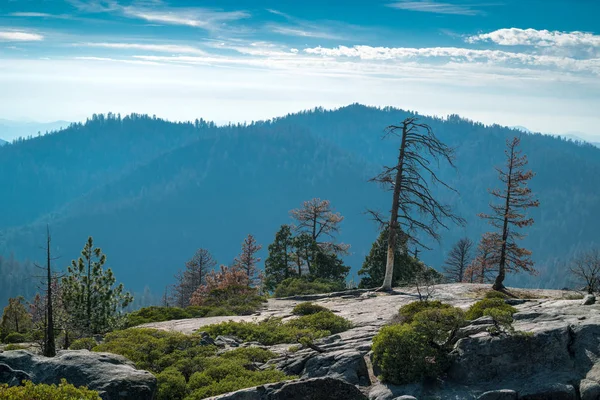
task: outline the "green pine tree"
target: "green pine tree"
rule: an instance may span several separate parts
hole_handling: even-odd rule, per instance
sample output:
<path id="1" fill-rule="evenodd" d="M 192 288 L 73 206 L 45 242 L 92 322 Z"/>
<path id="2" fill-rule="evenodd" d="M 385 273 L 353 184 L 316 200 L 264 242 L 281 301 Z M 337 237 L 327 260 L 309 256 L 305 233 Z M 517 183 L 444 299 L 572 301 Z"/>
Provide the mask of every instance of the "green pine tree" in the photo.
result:
<path id="1" fill-rule="evenodd" d="M 362 267 L 358 272 L 361 279 L 359 286 L 361 288 L 374 288 L 380 286 L 384 279 L 386 266 L 389 234 L 386 227 L 380 234 L 377 240 L 373 244 L 369 254 L 366 257 Z M 395 252 L 392 285 L 397 286 L 402 282 L 408 282 L 413 278 L 419 269 L 419 264 L 417 260 L 408 254 L 407 245 L 407 237 L 403 232 L 399 230 L 397 237 Z"/>
<path id="2" fill-rule="evenodd" d="M 323 279 L 338 282 L 344 282 L 351 268 L 347 266 L 345 266 L 343 260 L 336 254 L 331 252 L 327 252 L 323 250 L 318 250 L 313 265 L 312 277 L 318 279 Z"/>
<path id="3" fill-rule="evenodd" d="M 115 286 L 116 280 L 111 269 L 102 269 L 107 260 L 100 248 L 94 247 L 93 238 L 89 237 L 81 253 L 81 257 L 77 260 L 73 260 L 68 269 L 67 276 L 62 279 L 64 303 L 70 318 L 70 324 L 75 332 L 81 335 L 87 335 L 103 333 L 110 331 L 118 321 L 123 308 L 127 307 L 133 300 L 132 296 L 127 292 L 125 292 L 122 284 Z"/>
<path id="4" fill-rule="evenodd" d="M 0 324 L 0 339 L 3 341 L 8 334 L 15 333 L 28 333 L 32 328 L 32 318 L 25 306 L 25 301 L 23 297 L 19 296 L 20 297 L 10 298 L 8 306 L 4 307 L 2 318 Z"/>
<path id="5" fill-rule="evenodd" d="M 266 277 L 265 284 L 267 290 L 272 291 L 284 280 L 297 275 L 297 272 L 294 267 L 293 252 L 293 239 L 291 229 L 289 225 L 282 225 L 276 234 L 274 242 L 268 246 L 269 255 L 265 261 L 265 273 Z"/>

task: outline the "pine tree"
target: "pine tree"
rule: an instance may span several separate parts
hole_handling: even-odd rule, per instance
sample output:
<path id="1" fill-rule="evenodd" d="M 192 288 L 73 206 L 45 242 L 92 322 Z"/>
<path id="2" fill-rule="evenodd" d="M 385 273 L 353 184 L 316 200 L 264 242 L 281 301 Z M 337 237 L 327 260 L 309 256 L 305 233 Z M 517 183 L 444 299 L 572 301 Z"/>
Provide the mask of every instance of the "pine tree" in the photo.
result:
<path id="1" fill-rule="evenodd" d="M 94 247 L 93 238 L 89 237 L 81 253 L 81 257 L 77 260 L 73 260 L 68 269 L 67 276 L 62 279 L 64 303 L 70 318 L 70 324 L 79 335 L 87 335 L 104 333 L 110 331 L 121 315 L 121 310 L 126 307 L 133 301 L 133 297 L 125 291 L 122 284 L 115 286 L 116 280 L 111 269 L 102 269 L 106 262 L 106 257 L 102 252 L 100 248 Z"/>
<path id="2" fill-rule="evenodd" d="M 384 228 L 380 233 L 377 239 L 373 244 L 369 253 L 366 257 L 361 269 L 358 271 L 358 275 L 362 276 L 359 285 L 360 288 L 374 288 L 382 284 L 385 274 L 385 269 L 387 257 L 388 241 L 389 235 L 388 228 Z M 392 285 L 397 286 L 404 282 L 410 282 L 421 265 L 418 262 L 415 258 L 408 254 L 407 243 L 407 237 L 401 230 L 397 235 L 398 239 L 395 248 L 394 265 Z"/>
<path id="3" fill-rule="evenodd" d="M 454 282 L 463 282 L 465 272 L 471 263 L 472 259 L 472 252 L 473 242 L 467 238 L 462 238 L 453 246 L 446 259 L 444 269 L 445 274 L 449 281 Z"/>
<path id="4" fill-rule="evenodd" d="M 274 242 L 268 246 L 269 255 L 265 261 L 265 273 L 266 277 L 265 284 L 267 290 L 272 291 L 284 280 L 297 275 L 297 272 L 294 267 L 293 256 L 293 239 L 291 229 L 289 225 L 282 225 L 276 234 Z"/>
<path id="5" fill-rule="evenodd" d="M 0 324 L 0 339 L 3 340 L 8 335 L 12 333 L 26 333 L 32 330 L 32 318 L 25 305 L 24 297 L 20 296 L 13 298 L 9 298 L 9 304 L 4 308 L 2 318 Z"/>
<path id="6" fill-rule="evenodd" d="M 535 174 L 531 171 L 525 171 L 525 167 L 528 163 L 526 156 L 521 154 L 518 148 L 521 140 L 517 137 L 506 141 L 506 169 L 496 168 L 499 174 L 499 179 L 505 188 L 491 190 L 490 193 L 496 198 L 500 200 L 500 204 L 490 204 L 492 214 L 480 214 L 481 218 L 486 219 L 494 227 L 498 229 L 497 235 L 492 246 L 494 250 L 498 255 L 498 274 L 493 285 L 494 290 L 500 290 L 504 288 L 503 283 L 507 272 L 525 271 L 531 273 L 535 273 L 534 264 L 530 257 L 531 251 L 518 246 L 517 242 L 526 236 L 519 230 L 534 224 L 533 218 L 527 217 L 525 213 L 527 209 L 539 206 L 539 201 L 534 198 L 531 189 L 527 186 L 529 181 Z"/>
<path id="7" fill-rule="evenodd" d="M 491 281 L 493 272 L 497 269 L 498 257 L 494 250 L 493 246 L 497 241 L 495 233 L 485 233 L 482 237 L 477 247 L 475 257 L 471 262 L 465 272 L 463 278 L 463 282 L 470 283 L 483 283 Z"/>
<path id="8" fill-rule="evenodd" d="M 257 257 L 257 253 L 262 249 L 262 245 L 257 243 L 253 235 L 249 234 L 243 241 L 240 255 L 235 258 L 233 265 L 234 268 L 241 270 L 245 272 L 250 286 L 257 286 L 260 284 L 259 279 L 259 272 L 257 266 L 261 259 L 260 257 Z"/>

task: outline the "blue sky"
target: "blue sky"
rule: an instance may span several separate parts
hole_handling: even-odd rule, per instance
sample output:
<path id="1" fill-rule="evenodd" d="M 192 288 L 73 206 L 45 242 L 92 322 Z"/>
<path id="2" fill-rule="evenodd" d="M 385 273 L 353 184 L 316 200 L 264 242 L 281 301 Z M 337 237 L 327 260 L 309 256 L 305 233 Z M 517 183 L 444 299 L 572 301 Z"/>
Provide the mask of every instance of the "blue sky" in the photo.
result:
<path id="1" fill-rule="evenodd" d="M 580 131 L 587 139 L 600 134 L 600 2 L 593 0 L 463 0 L 279 1 L 55 0 L 0 0 L 0 119 L 80 120 L 99 112 L 147 113 L 175 120 L 201 117 L 219 122 L 263 119 L 317 106 L 332 108 L 355 102 L 384 106 L 389 105 L 442 116 L 456 113 L 482 122 L 525 126 L 533 130 L 557 133 Z"/>

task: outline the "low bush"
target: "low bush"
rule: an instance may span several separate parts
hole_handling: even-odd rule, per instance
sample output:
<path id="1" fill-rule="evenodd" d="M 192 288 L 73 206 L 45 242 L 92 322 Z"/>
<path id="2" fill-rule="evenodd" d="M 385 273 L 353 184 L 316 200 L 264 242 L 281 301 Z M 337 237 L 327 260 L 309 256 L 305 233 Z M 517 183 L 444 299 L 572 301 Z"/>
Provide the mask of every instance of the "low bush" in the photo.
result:
<path id="1" fill-rule="evenodd" d="M 484 298 L 489 299 L 494 299 L 492 298 L 499 299 L 505 299 L 509 297 L 505 294 L 499 291 L 493 290 L 490 291 L 486 292 Z"/>
<path id="2" fill-rule="evenodd" d="M 24 350 L 30 349 L 29 348 L 29 347 L 16 344 L 9 344 L 5 346 L 3 350 L 5 351 Z"/>
<path id="3" fill-rule="evenodd" d="M 21 333 L 14 332 L 7 334 L 4 339 L 4 343 L 22 343 L 27 342 L 31 339 L 29 335 Z"/>
<path id="4" fill-rule="evenodd" d="M 484 311 L 484 316 L 490 316 L 493 320 L 493 327 L 487 330 L 493 335 L 497 335 L 501 333 L 514 333 L 514 329 L 512 325 L 513 319 L 512 312 L 503 309 L 497 308 L 489 308 Z"/>
<path id="5" fill-rule="evenodd" d="M 33 384 L 31 381 L 25 382 L 24 386 L 19 386 L 9 387 L 5 384 L 0 385 L 0 400 L 87 400 L 101 400 L 98 392 L 90 390 L 84 387 L 77 388 L 71 384 L 67 384 L 66 380 L 62 379 L 59 385 Z"/>
<path id="6" fill-rule="evenodd" d="M 257 371 L 252 363 L 264 363 L 278 355 L 263 349 L 250 347 L 237 349 L 218 354 L 215 346 L 200 346 L 201 337 L 197 335 L 185 335 L 180 333 L 138 328 L 133 328 L 107 334 L 103 343 L 95 347 L 94 351 L 109 352 L 122 355 L 134 362 L 137 368 L 148 370 L 157 375 L 158 385 L 157 400 L 198 399 L 248 387 L 291 379 L 282 372 L 271 369 Z"/>
<path id="7" fill-rule="evenodd" d="M 485 311 L 485 310 L 493 308 L 510 313 L 511 315 L 517 312 L 515 308 L 507 304 L 503 299 L 495 298 L 484 298 L 471 306 L 466 313 L 466 318 L 469 320 L 474 320 L 483 316 Z"/>
<path id="8" fill-rule="evenodd" d="M 98 345 L 98 344 L 95 339 L 91 338 L 80 338 L 82 339 L 75 340 L 68 349 L 75 350 L 91 350 Z"/>
<path id="9" fill-rule="evenodd" d="M 287 297 L 301 295 L 328 293 L 346 290 L 346 286 L 345 282 L 322 279 L 309 280 L 305 278 L 288 278 L 280 283 L 275 290 L 274 295 L 277 298 Z"/>
<path id="10" fill-rule="evenodd" d="M 457 329 L 466 325 L 465 315 L 464 311 L 459 308 L 453 307 L 445 308 L 432 308 L 426 309 L 414 315 L 412 325 L 416 331 L 426 337 L 429 342 L 433 342 L 440 346 L 445 346 Z"/>
<path id="11" fill-rule="evenodd" d="M 402 323 L 412 323 L 414 316 L 418 313 L 424 310 L 429 309 L 446 309 L 452 307 L 439 301 L 416 301 L 403 306 L 399 310 L 399 316 Z"/>
<path id="12" fill-rule="evenodd" d="M 303 338 L 315 339 L 327 336 L 350 329 L 352 325 L 349 321 L 342 317 L 336 315 L 330 311 L 322 311 L 315 314 L 303 316 L 285 322 L 280 318 L 270 318 L 257 323 L 251 322 L 234 322 L 232 321 L 206 326 L 203 329 L 213 337 L 220 335 L 232 335 L 237 337 L 244 341 L 256 341 L 264 345 L 272 345 L 284 343 L 295 343 L 299 341 Z"/>
<path id="13" fill-rule="evenodd" d="M 329 311 L 327 308 L 310 302 L 303 302 L 298 304 L 293 308 L 292 312 L 293 314 L 302 316 L 307 315 L 315 314 L 319 312 L 325 311 Z"/>

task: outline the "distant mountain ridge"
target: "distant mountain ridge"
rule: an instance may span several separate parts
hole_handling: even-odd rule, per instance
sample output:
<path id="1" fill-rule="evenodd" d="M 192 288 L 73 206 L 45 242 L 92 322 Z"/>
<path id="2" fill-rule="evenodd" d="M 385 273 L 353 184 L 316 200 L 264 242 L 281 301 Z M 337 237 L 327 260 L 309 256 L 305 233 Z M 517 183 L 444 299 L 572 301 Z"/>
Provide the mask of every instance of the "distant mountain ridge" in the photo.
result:
<path id="1" fill-rule="evenodd" d="M 332 111 L 316 109 L 247 125 L 218 126 L 203 120 L 178 124 L 139 114 L 121 118 L 99 115 L 82 124 L 75 124 L 58 132 L 0 148 L 0 210 L 6 211 L 0 221 L 0 254 L 35 260 L 43 258 L 39 249 L 47 222 L 51 226 L 56 253 L 62 257 L 57 267 L 64 267 L 77 256 L 87 236 L 92 235 L 108 256 L 108 264 L 128 287 L 140 292 L 146 286 L 158 294 L 199 246 L 209 249 L 221 264 L 232 262 L 245 235 L 252 232 L 263 246 L 263 259 L 279 225 L 291 222 L 287 212 L 313 196 L 331 200 L 333 207 L 345 216 L 339 240 L 352 245 L 351 254 L 345 259 L 355 275 L 377 234 L 377 226 L 364 214 L 367 208 L 389 209 L 389 193 L 366 181 L 397 157 L 398 142 L 380 139 L 384 128 L 414 114 L 394 108 L 374 108 L 355 104 Z M 564 262 L 580 249 L 600 242 L 595 226 L 600 225 L 600 152 L 595 147 L 541 134 L 523 134 L 522 147 L 537 175 L 530 185 L 541 201 L 541 207 L 531 213 L 536 221 L 524 244 L 531 249 L 541 275 L 535 278 L 525 275 L 510 275 L 509 283 L 521 286 L 561 288 L 569 283 Z M 490 228 L 475 215 L 488 210 L 488 189 L 499 186 L 494 167 L 504 163 L 503 143 L 517 131 L 497 125 L 488 126 L 452 116 L 443 119 L 423 116 L 421 121 L 429 124 L 442 141 L 455 148 L 458 171 L 446 168 L 439 170 L 440 177 L 459 190 L 460 196 L 439 188 L 434 193 L 468 221 L 468 226 L 442 231 L 442 244 L 430 243 L 433 250 L 420 252 L 424 261 L 439 269 L 454 242 L 465 235 L 475 241 Z"/>
<path id="2" fill-rule="evenodd" d="M 71 122 L 65 121 L 42 122 L 28 121 L 19 121 L 0 119 L 0 137 L 4 137 L 6 141 L 11 141 L 18 138 L 26 138 L 36 136 L 39 134 L 43 134 L 54 131 L 66 128 L 71 124 Z"/>
<path id="3" fill-rule="evenodd" d="M 8 143 L 7 141 L 0 139 L 0 146 L 2 146 Z"/>

